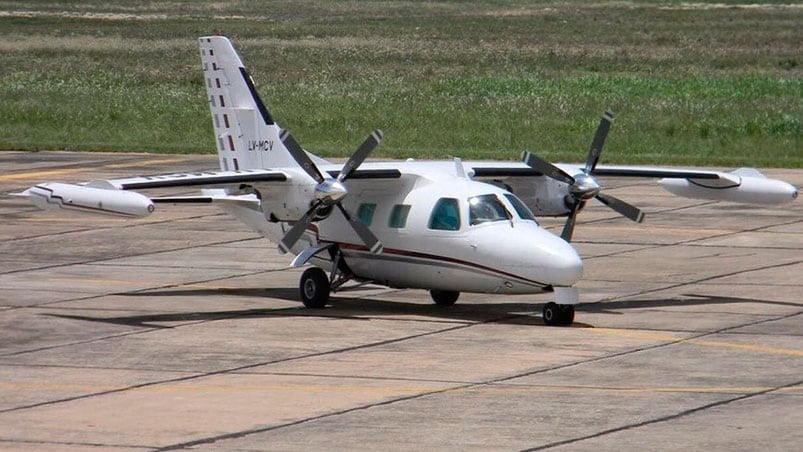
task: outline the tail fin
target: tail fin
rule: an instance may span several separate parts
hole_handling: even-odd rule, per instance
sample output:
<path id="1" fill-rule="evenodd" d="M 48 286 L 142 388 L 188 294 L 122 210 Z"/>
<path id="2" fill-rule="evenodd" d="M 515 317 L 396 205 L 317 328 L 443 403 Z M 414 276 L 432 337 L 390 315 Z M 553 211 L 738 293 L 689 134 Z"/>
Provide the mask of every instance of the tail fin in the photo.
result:
<path id="1" fill-rule="evenodd" d="M 233 170 L 296 166 L 295 162 L 279 138 L 280 129 L 261 100 L 254 86 L 253 80 L 246 71 L 239 56 L 228 38 L 220 36 L 199 37 L 201 57 L 206 87 L 209 100 L 221 170 Z"/>

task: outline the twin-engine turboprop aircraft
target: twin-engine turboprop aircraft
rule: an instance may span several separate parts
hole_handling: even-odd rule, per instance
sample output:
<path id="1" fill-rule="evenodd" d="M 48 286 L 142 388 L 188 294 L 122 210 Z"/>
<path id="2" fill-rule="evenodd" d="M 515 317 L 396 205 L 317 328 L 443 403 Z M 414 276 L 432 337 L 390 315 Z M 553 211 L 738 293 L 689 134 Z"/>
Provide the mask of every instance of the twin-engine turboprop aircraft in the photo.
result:
<path id="1" fill-rule="evenodd" d="M 303 150 L 289 132 L 279 127 L 260 98 L 229 38 L 214 36 L 198 39 L 221 171 L 92 181 L 84 184 L 42 183 L 19 194 L 40 207 L 139 217 L 152 213 L 155 203 L 214 203 L 278 245 L 281 251 L 296 254 L 292 266 L 313 265 L 300 276 L 300 298 L 308 308 L 322 308 L 329 302 L 330 292 L 340 290 L 347 281 L 367 282 L 398 288 L 428 289 L 435 304 L 454 305 L 461 292 L 500 294 L 526 294 L 552 291 L 556 299 L 543 307 L 543 318 L 547 325 L 571 325 L 579 298 L 574 285 L 583 275 L 582 260 L 570 243 L 578 212 L 593 198 L 633 221 L 642 222 L 643 214 L 638 208 L 603 192 L 596 176 L 659 177 L 661 186 L 679 196 L 771 205 L 795 199 L 798 190 L 784 181 L 768 179 L 752 168 L 726 172 L 597 165 L 613 117 L 609 111 L 602 118 L 585 165 L 552 164 L 526 152 L 522 162 L 411 161 L 368 163 L 364 161 L 384 135 L 375 130 L 343 165 L 333 164 Z M 200 196 L 150 198 L 133 190 L 191 186 L 204 187 Z M 559 237 L 540 227 L 535 216 L 567 216 L 567 221 Z"/>

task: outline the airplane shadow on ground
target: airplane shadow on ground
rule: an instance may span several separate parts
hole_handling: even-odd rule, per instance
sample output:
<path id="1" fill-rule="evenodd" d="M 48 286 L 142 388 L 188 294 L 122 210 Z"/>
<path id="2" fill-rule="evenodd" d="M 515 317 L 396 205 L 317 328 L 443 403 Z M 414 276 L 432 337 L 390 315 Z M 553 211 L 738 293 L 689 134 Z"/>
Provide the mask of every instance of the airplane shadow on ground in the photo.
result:
<path id="1" fill-rule="evenodd" d="M 132 297 L 208 297 L 223 296 L 268 297 L 298 302 L 300 306 L 270 309 L 251 309 L 198 312 L 181 312 L 146 314 L 112 317 L 100 317 L 60 314 L 45 314 L 53 317 L 147 328 L 174 328 L 169 323 L 201 322 L 230 319 L 305 317 L 367 321 L 374 319 L 392 317 L 397 320 L 401 317 L 411 317 L 407 320 L 460 323 L 487 323 L 544 326 L 540 313 L 541 303 L 529 303 L 525 302 L 505 303 L 459 302 L 451 308 L 432 304 L 391 301 L 365 297 L 349 297 L 350 290 L 333 296 L 331 305 L 324 309 L 305 309 L 298 300 L 298 288 L 290 288 L 196 289 L 171 289 L 123 294 Z M 634 309 L 651 309 L 677 306 L 718 305 L 756 303 L 796 307 L 801 304 L 756 299 L 699 295 L 683 295 L 688 298 L 647 299 L 590 303 L 577 306 L 576 310 L 581 316 L 583 312 L 622 315 L 621 310 Z M 573 327 L 592 327 L 594 326 L 576 321 Z"/>

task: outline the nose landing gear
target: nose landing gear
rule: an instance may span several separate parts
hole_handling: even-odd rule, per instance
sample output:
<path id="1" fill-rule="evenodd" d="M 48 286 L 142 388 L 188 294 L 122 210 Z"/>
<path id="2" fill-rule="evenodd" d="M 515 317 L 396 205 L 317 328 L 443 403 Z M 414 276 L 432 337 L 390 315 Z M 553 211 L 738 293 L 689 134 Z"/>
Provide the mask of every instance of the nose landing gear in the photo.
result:
<path id="1" fill-rule="evenodd" d="M 440 306 L 451 306 L 455 304 L 459 297 L 460 292 L 454 291 L 430 290 L 430 295 L 434 303 Z"/>

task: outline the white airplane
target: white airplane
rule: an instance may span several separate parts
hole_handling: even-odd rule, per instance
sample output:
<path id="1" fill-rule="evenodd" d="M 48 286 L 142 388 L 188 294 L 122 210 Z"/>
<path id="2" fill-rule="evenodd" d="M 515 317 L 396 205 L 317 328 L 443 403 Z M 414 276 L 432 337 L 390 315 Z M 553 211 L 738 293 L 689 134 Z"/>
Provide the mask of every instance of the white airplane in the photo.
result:
<path id="1" fill-rule="evenodd" d="M 633 221 L 641 222 L 644 214 L 636 207 L 603 192 L 595 176 L 658 177 L 663 187 L 678 196 L 771 205 L 796 199 L 797 189 L 786 182 L 767 178 L 753 168 L 727 172 L 596 165 L 613 117 L 608 111 L 602 118 L 585 164 L 552 164 L 526 152 L 522 162 L 475 162 L 449 161 L 363 162 L 382 138 L 382 131 L 374 131 L 344 165 L 333 164 L 303 150 L 289 132 L 280 128 L 264 105 L 231 42 L 222 35 L 198 39 L 221 170 L 92 181 L 82 184 L 42 183 L 15 195 L 27 197 L 36 206 L 142 218 L 154 211 L 154 203 L 213 203 L 279 245 L 280 251 L 296 254 L 291 266 L 311 265 L 300 278 L 300 298 L 308 308 L 323 308 L 329 301 L 330 292 L 342 290 L 346 281 L 428 290 L 436 305 L 454 305 L 461 292 L 497 294 L 529 294 L 553 291 L 556 300 L 543 306 L 543 319 L 547 325 L 570 325 L 574 319 L 574 305 L 580 301 L 575 285 L 583 275 L 582 260 L 570 243 L 577 214 L 592 197 Z M 200 196 L 149 197 L 132 190 L 203 186 Z M 540 227 L 535 216 L 567 216 L 567 220 L 560 237 Z"/>

